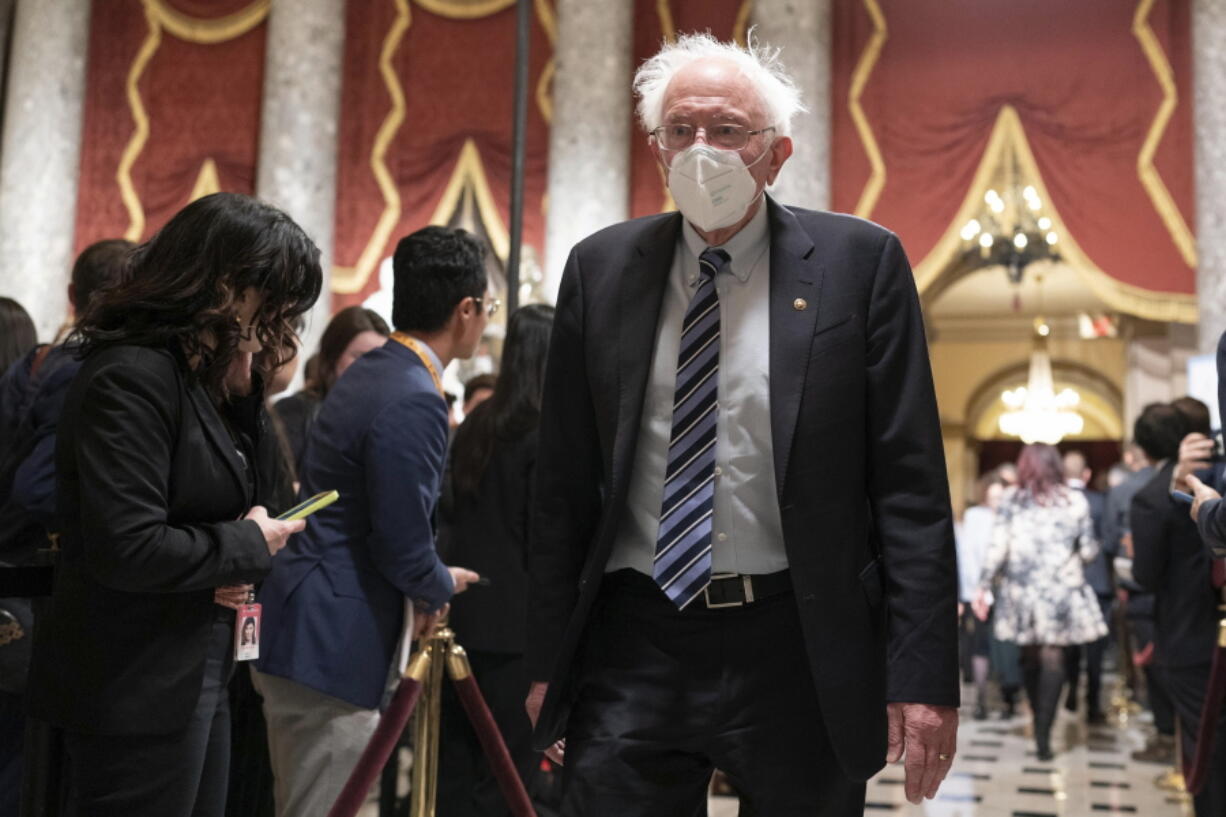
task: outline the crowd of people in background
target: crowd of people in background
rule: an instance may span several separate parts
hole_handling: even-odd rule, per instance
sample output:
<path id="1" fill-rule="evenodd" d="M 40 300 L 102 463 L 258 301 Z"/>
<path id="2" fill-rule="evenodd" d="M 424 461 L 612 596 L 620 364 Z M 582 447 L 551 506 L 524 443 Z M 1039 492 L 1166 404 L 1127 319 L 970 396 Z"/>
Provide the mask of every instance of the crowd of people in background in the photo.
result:
<path id="1" fill-rule="evenodd" d="M 346 688 L 302 702 L 328 680 L 302 676 L 297 658 L 311 654 L 313 621 L 290 623 L 297 612 L 330 617 L 325 648 L 352 656 L 364 646 L 349 626 L 364 615 L 335 609 L 343 597 L 362 598 L 355 610 L 384 609 L 370 635 L 399 634 L 404 613 L 414 636 L 424 635 L 449 611 L 465 634 L 481 686 L 526 782 L 539 765 L 524 704 L 529 682 L 523 663 L 529 490 L 553 307 L 530 305 L 510 316 L 502 352 L 503 374 L 479 374 L 464 384 L 460 427 L 436 377 L 451 359 L 471 355 L 499 302 L 487 293 L 482 245 L 461 230 L 431 228 L 402 240 L 396 256 L 395 332 L 375 311 L 355 306 L 334 314 L 306 363 L 303 389 L 278 400 L 298 368 L 297 333 L 321 286 L 317 249 L 283 213 L 245 197 L 219 193 L 188 206 L 144 246 L 118 240 L 92 244 L 77 260 L 68 294 L 76 319 L 51 344 L 37 344 L 34 323 L 17 302 L 0 298 L 0 565 L 37 565 L 58 547 L 56 589 L 51 602 L 0 599 L 0 816 L 18 814 L 27 718 L 66 747 L 66 802 L 88 814 L 324 814 L 368 738 L 389 679 L 374 659 L 371 701 Z M 449 814 L 495 814 L 501 800 L 474 735 L 451 697 L 445 707 L 440 799 Z M 298 537 L 294 553 L 272 561 L 305 523 L 277 521 L 273 515 L 324 484 L 345 496 L 311 537 Z M 467 603 L 458 595 L 479 574 L 442 564 L 436 554 L 434 501 L 439 492 L 438 549 L 448 560 L 476 565 L 491 589 Z M 379 574 L 402 577 L 389 608 L 360 571 L 378 562 Z M 326 598 L 296 609 L 276 594 L 287 578 L 299 603 L 318 579 Z M 353 679 L 351 660 L 307 659 Z M 408 532 L 419 547 L 393 552 L 389 538 Z M 265 610 L 263 624 L 244 607 L 258 597 Z M 258 671 L 237 662 L 257 656 Z"/>
<path id="2" fill-rule="evenodd" d="M 995 675 L 1002 718 L 1016 718 L 1025 697 L 1039 762 L 1068 749 L 1055 727 L 1061 705 L 1095 727 L 1108 721 L 1103 675 L 1111 667 L 1153 712 L 1154 740 L 1135 757 L 1166 763 L 1193 751 L 1215 638 L 1226 515 L 1216 494 L 1224 466 L 1205 405 L 1188 397 L 1143 409 L 1119 465 L 1096 475 L 1081 450 L 1034 443 L 982 477 L 955 536 L 919 298 L 898 237 L 863 220 L 787 207 L 764 195 L 793 150 L 789 121 L 804 105 L 774 52 L 719 43 L 708 34 L 679 37 L 635 74 L 640 117 L 680 210 L 597 232 L 571 252 L 555 308 L 531 304 L 509 315 L 499 374 L 471 378 L 458 396 L 443 388 L 448 364 L 474 356 L 500 306 L 487 278 L 484 244 L 465 230 L 427 226 L 396 243 L 391 321 L 357 305 L 334 315 L 315 350 L 300 350 L 298 335 L 324 284 L 318 247 L 284 212 L 246 196 L 218 192 L 190 203 L 143 245 L 102 241 L 81 253 L 69 292 L 76 320 L 65 337 L 38 347 L 31 318 L 9 298 L 0 302 L 0 561 L 55 564 L 53 595 L 39 604 L 0 599 L 0 817 L 16 813 L 24 733 L 53 736 L 65 749 L 63 789 L 74 813 L 103 817 L 328 814 L 361 759 L 417 641 L 451 617 L 516 768 L 530 789 L 546 755 L 567 762 L 564 814 L 695 814 L 720 768 L 752 814 L 861 814 L 867 780 L 887 762 L 903 761 L 907 799 L 934 798 L 958 751 L 957 624 L 976 720 L 991 718 Z M 507 813 L 460 703 L 444 689 L 437 812 L 452 817 Z M 1226 737 L 1217 738 L 1196 815 L 1226 815 Z M 308 522 L 277 517 L 297 501 L 337 492 Z M 303 389 L 274 403 L 307 352 Z"/>
<path id="3" fill-rule="evenodd" d="M 1038 760 L 1051 760 L 1057 748 L 1052 729 L 1062 696 L 1068 712 L 1082 714 L 1088 726 L 1107 724 L 1110 708 L 1129 701 L 1143 704 L 1152 714 L 1152 732 L 1146 746 L 1132 753 L 1135 760 L 1169 766 L 1177 764 L 1176 735 L 1181 735 L 1183 756 L 1193 754 L 1217 631 L 1222 579 L 1187 507 L 1171 494 L 1188 490 L 1188 476 L 1215 485 L 1222 467 L 1220 445 L 1214 441 L 1208 408 L 1192 397 L 1145 406 L 1119 461 L 1095 476 L 1075 443 L 1065 444 L 1062 456 L 1055 446 L 1026 445 L 1016 463 L 1007 463 L 984 473 L 976 485 L 976 497 L 957 527 L 964 677 L 975 689 L 974 719 L 988 719 L 995 704 L 988 679 L 996 677 L 1002 720 L 1016 717 L 1018 687 L 1026 689 Z M 1196 815 L 1226 814 L 1226 738 L 1218 738 L 1210 751 L 1208 784 L 1194 799 Z M 1104 669 L 1114 669 L 1122 688 L 1106 699 L 1103 684 Z M 1215 731 L 1222 736 L 1226 720 Z"/>

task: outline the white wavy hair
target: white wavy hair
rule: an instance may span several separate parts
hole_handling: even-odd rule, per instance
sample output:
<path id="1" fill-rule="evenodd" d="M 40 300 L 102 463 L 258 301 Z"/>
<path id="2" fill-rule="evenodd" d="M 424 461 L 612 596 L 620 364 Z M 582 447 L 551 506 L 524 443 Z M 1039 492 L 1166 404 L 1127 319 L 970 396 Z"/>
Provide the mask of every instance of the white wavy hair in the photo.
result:
<path id="1" fill-rule="evenodd" d="M 660 126 L 663 115 L 664 96 L 670 82 L 682 68 L 698 60 L 716 58 L 732 62 L 755 87 L 778 136 L 790 136 L 792 117 L 806 109 L 802 102 L 799 89 L 780 61 L 780 49 L 755 42 L 751 28 L 747 38 L 748 46 L 721 42 L 709 32 L 681 35 L 675 42 L 665 43 L 658 53 L 644 62 L 636 71 L 633 86 L 638 97 L 637 114 L 644 128 L 650 132 Z"/>

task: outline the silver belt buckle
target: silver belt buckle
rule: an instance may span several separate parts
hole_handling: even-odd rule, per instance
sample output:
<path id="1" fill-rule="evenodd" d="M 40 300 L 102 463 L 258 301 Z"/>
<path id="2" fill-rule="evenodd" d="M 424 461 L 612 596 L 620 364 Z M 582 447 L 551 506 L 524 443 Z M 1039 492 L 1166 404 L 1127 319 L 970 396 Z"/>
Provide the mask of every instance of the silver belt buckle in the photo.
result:
<path id="1" fill-rule="evenodd" d="M 709 594 L 710 582 L 703 591 L 705 605 L 709 609 L 717 609 L 743 606 L 754 601 L 751 576 L 733 573 L 712 574 L 711 582 L 738 577 L 742 580 L 744 591 L 744 601 L 737 601 L 717 603 L 711 603 Z"/>

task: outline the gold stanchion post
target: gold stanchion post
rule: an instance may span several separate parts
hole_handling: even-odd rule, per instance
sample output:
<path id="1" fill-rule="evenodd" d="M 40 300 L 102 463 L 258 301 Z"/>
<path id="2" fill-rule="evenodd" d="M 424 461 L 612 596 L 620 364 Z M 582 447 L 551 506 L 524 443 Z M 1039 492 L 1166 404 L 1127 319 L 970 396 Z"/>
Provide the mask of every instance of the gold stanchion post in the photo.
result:
<path id="1" fill-rule="evenodd" d="M 443 620 L 430 638 L 419 647 L 419 653 L 427 655 L 428 669 L 424 679 L 422 696 L 414 716 L 413 733 L 413 763 L 411 772 L 410 817 L 435 817 L 437 794 L 439 739 L 441 715 L 441 694 L 447 660 L 454 642 L 454 633 Z"/>

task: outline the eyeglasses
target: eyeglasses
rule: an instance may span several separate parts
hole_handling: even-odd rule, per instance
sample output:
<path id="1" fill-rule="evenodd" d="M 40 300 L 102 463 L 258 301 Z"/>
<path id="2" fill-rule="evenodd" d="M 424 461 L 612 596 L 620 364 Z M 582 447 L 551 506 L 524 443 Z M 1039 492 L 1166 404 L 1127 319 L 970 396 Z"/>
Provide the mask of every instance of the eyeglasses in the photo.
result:
<path id="1" fill-rule="evenodd" d="M 492 297 L 484 307 L 488 317 L 491 318 L 496 315 L 500 308 L 502 303 L 500 298 Z M 474 302 L 480 308 L 485 299 L 484 297 L 473 297 Z"/>
<path id="2" fill-rule="evenodd" d="M 699 127 L 684 123 L 675 123 L 661 126 L 651 131 L 651 136 L 655 138 L 662 148 L 673 151 L 685 149 L 692 145 L 699 130 L 703 131 L 709 144 L 720 149 L 739 150 L 745 148 L 751 136 L 775 130 L 774 125 L 752 131 L 744 126 L 730 123 Z"/>

